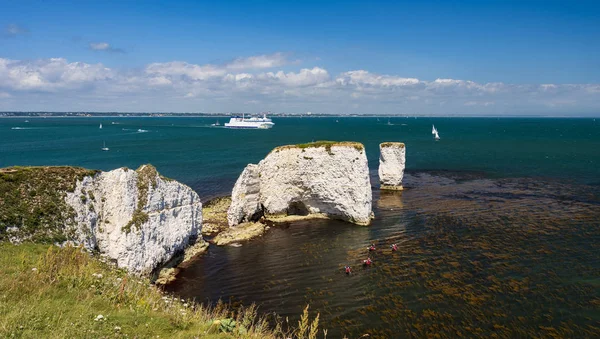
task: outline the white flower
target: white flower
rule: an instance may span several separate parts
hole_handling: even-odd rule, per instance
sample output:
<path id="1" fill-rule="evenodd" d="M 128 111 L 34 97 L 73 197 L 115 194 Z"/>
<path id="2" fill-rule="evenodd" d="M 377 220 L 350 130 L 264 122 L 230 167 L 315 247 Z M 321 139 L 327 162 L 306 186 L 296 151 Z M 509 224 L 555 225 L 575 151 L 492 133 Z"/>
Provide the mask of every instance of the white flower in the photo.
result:
<path id="1" fill-rule="evenodd" d="M 114 330 L 118 332 L 119 331 L 121 331 L 121 327 L 117 326 L 115 326 Z"/>
<path id="2" fill-rule="evenodd" d="M 35 268 L 30 269 L 35 272 L 36 270 L 37 272 L 37 268 L 33 267 Z"/>
<path id="3" fill-rule="evenodd" d="M 104 316 L 101 314 L 100 314 L 93 320 L 98 321 L 102 321 L 104 320 Z"/>

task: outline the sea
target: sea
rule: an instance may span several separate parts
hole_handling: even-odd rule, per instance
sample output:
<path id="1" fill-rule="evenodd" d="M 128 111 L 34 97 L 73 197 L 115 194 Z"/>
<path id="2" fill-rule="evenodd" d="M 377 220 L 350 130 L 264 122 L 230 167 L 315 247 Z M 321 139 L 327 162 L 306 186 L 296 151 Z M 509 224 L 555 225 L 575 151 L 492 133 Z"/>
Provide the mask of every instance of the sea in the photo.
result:
<path id="1" fill-rule="evenodd" d="M 213 304 L 221 300 L 234 306 L 256 304 L 261 314 L 288 325 L 295 325 L 307 304 L 311 317 L 318 316 L 328 338 L 481 337 L 600 337 L 600 119 L 586 118 L 301 117 L 274 117 L 275 128 L 267 130 L 232 130 L 211 124 L 226 122 L 227 117 L 131 117 L 31 118 L 0 118 L 0 167 L 16 166 L 69 165 L 103 170 L 152 164 L 164 175 L 193 187 L 204 201 L 229 194 L 239 174 L 248 163 L 257 163 L 276 146 L 323 140 L 362 142 L 365 146 L 371 173 L 374 219 L 370 226 L 363 227 L 332 220 L 301 221 L 272 227 L 263 237 L 234 247 L 211 246 L 206 254 L 181 270 L 176 280 L 165 289 L 180 297 Z M 380 192 L 377 173 L 380 142 L 397 141 L 406 143 L 405 191 L 399 192 Z M 375 261 L 369 268 L 360 264 L 368 255 Z M 434 124 L 442 140 L 435 141 L 431 133 Z M 350 276 L 343 273 L 346 265 L 353 267 Z M 373 242 L 378 250 L 369 253 L 367 247 Z M 391 252 L 390 245 L 398 244 L 398 251 Z"/>

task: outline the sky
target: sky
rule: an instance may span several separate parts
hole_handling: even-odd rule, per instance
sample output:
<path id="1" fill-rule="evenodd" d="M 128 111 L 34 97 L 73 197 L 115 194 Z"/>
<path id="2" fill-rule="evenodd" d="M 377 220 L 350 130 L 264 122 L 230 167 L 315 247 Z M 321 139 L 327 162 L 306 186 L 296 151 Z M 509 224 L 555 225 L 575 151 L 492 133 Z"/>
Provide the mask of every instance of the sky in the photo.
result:
<path id="1" fill-rule="evenodd" d="M 348 114 L 523 115 L 600 116 L 600 1 L 426 1 L 143 1 L 0 1 L 0 111 L 230 112 L 271 112 Z"/>

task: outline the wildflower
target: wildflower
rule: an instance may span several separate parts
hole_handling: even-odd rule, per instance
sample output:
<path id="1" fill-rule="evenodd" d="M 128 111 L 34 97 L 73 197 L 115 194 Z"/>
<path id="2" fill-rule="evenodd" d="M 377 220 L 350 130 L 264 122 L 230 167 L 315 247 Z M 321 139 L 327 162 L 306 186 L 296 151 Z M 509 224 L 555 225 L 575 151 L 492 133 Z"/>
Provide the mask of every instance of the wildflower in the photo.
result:
<path id="1" fill-rule="evenodd" d="M 186 302 L 185 304 L 184 302 L 183 307 L 187 308 L 189 306 Z"/>
<path id="2" fill-rule="evenodd" d="M 37 268 L 33 267 L 35 268 L 30 269 L 35 272 L 36 270 L 37 272 Z"/>
<path id="3" fill-rule="evenodd" d="M 121 327 L 117 326 L 115 326 L 114 330 L 118 332 L 121 331 Z"/>
<path id="4" fill-rule="evenodd" d="M 98 314 L 94 320 L 97 321 L 102 321 L 104 320 L 104 316 L 101 314 L 99 314 L 99 316 Z"/>

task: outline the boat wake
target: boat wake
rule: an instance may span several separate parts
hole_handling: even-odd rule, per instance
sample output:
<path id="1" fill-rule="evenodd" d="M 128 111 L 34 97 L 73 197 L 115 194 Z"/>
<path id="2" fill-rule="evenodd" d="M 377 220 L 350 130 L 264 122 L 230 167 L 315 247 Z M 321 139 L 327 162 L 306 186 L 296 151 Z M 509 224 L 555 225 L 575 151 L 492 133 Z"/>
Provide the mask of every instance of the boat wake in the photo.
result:
<path id="1" fill-rule="evenodd" d="M 149 130 L 141 129 L 132 129 L 122 128 L 122 131 L 134 131 L 138 133 L 145 133 L 149 132 Z"/>

